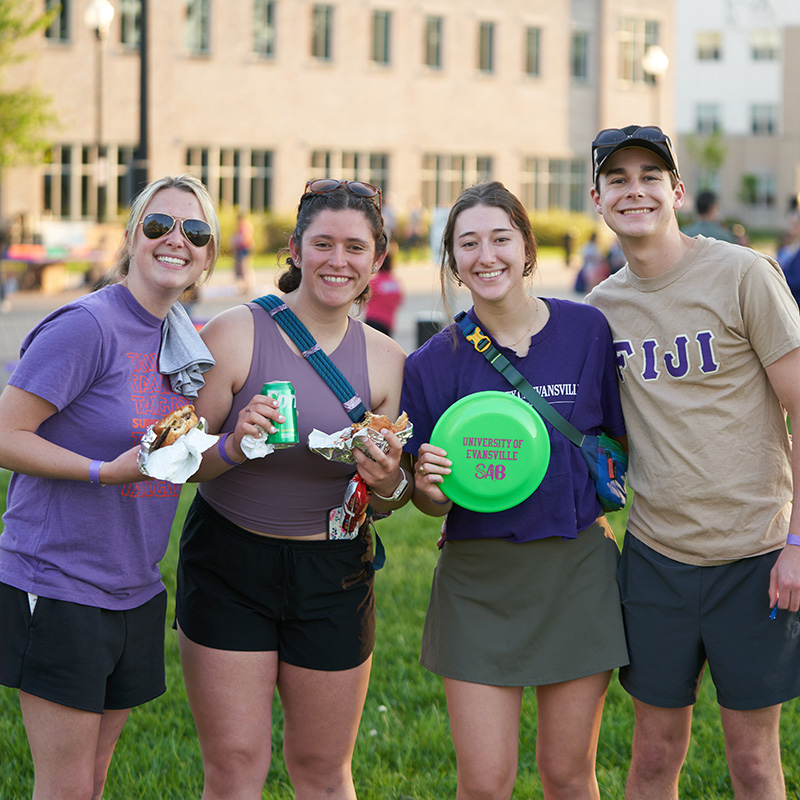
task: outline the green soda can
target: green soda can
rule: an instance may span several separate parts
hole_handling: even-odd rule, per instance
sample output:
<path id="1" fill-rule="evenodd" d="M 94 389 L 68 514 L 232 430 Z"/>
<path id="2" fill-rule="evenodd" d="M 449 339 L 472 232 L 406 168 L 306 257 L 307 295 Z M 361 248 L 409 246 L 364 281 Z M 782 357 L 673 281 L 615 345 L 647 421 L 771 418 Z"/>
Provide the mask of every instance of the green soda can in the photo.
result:
<path id="1" fill-rule="evenodd" d="M 290 381 L 273 381 L 263 385 L 261 394 L 278 400 L 279 404 L 278 409 L 285 419 L 283 423 L 273 422 L 278 431 L 274 434 L 268 434 L 267 442 L 273 444 L 275 449 L 281 449 L 293 447 L 299 443 L 299 434 L 295 391 Z"/>

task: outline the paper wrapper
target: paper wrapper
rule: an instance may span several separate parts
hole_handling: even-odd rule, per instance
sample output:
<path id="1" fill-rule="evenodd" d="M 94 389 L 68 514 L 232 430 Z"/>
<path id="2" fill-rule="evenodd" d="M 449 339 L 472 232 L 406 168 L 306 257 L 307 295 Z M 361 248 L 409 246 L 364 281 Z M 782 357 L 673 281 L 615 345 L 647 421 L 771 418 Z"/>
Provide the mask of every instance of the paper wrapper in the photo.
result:
<path id="1" fill-rule="evenodd" d="M 152 450 L 152 446 L 158 436 L 150 425 L 142 438 L 137 460 L 140 471 L 146 476 L 179 484 L 185 483 L 199 468 L 202 461 L 202 453 L 216 443 L 220 437 L 206 433 L 207 424 L 204 418 L 200 418 L 198 425 L 179 438 L 172 445 Z"/>
<path id="2" fill-rule="evenodd" d="M 256 426 L 261 433 L 257 436 L 247 434 L 242 437 L 240 446 L 243 453 L 250 459 L 261 458 L 274 452 L 274 445 L 266 441 L 268 434 L 262 427 Z"/>
<path id="3" fill-rule="evenodd" d="M 356 446 L 368 455 L 364 439 L 368 436 L 384 452 L 388 452 L 389 444 L 380 432 L 368 427 L 359 429 L 354 433 L 351 426 L 329 435 L 317 429 L 312 430 L 308 438 L 308 445 L 309 449 L 331 461 L 349 464 L 356 464 L 352 451 Z M 405 429 L 396 434 L 403 445 L 413 436 L 413 425 L 409 422 Z"/>

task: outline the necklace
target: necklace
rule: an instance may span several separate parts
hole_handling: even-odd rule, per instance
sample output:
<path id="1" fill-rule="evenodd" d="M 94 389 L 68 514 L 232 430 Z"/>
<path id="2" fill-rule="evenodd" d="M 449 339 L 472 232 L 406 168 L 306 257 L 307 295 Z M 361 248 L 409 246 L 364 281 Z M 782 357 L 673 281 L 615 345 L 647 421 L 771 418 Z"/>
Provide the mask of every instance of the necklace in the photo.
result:
<path id="1" fill-rule="evenodd" d="M 512 350 L 524 340 L 526 336 L 530 336 L 530 335 L 537 323 L 538 311 L 538 304 L 534 297 L 533 302 L 533 321 L 531 324 L 517 340 L 511 344 L 507 345 L 501 343 L 502 346 Z"/>

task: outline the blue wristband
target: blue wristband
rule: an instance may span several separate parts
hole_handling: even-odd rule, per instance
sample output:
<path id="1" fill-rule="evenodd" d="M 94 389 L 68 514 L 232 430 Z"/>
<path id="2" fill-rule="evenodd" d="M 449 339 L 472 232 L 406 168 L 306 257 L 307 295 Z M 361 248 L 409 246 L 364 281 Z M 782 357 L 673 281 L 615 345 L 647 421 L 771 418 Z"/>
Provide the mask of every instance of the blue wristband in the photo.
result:
<path id="1" fill-rule="evenodd" d="M 238 466 L 241 462 L 236 462 L 229 457 L 226 452 L 225 445 L 229 432 L 228 432 L 221 435 L 218 441 L 217 449 L 222 460 L 227 464 L 231 466 Z"/>
<path id="2" fill-rule="evenodd" d="M 791 545 L 800 546 L 800 535 L 792 534 L 788 534 L 786 542 L 787 545 Z"/>
<path id="3" fill-rule="evenodd" d="M 100 480 L 100 469 L 105 462 L 100 460 L 92 460 L 89 467 L 89 482 L 92 484 L 97 484 L 104 487 Z"/>

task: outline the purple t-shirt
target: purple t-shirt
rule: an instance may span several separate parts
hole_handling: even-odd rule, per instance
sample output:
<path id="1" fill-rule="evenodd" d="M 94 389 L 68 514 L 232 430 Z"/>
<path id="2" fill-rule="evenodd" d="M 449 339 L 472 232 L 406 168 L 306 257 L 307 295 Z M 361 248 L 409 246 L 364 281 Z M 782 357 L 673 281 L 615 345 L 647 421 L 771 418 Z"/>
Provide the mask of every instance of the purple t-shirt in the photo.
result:
<path id="1" fill-rule="evenodd" d="M 625 435 L 611 335 L 605 317 L 591 306 L 549 298 L 550 317 L 543 329 L 534 336 L 527 356 L 519 358 L 513 350 L 494 344 L 555 409 L 583 433 L 605 432 L 613 436 Z M 546 422 L 551 442 L 551 459 L 542 483 L 528 499 L 508 510 L 490 513 L 473 512 L 455 504 L 447 517 L 447 539 L 502 538 L 516 543 L 556 536 L 573 538 L 600 516 L 601 508 L 586 463 L 578 448 Z M 493 390 L 518 395 L 505 378 L 455 330 L 457 349 L 453 351 L 452 326 L 432 338 L 407 358 L 401 405 L 414 425 L 414 435 L 404 448 L 415 456 L 421 444 L 429 442 L 433 427 L 444 411 L 461 398 L 480 391 Z M 467 315 L 482 328 L 473 308 Z"/>
<path id="2" fill-rule="evenodd" d="M 4 531 L 0 537 L 0 581 L 33 594 L 114 610 L 134 609 L 163 590 L 158 564 L 165 553 L 181 487 L 163 481 L 145 481 L 118 486 L 103 487 L 80 481 L 40 479 L 14 472 L 10 481 Z M 118 284 L 80 298 L 47 316 L 23 341 L 19 363 L 8 383 L 51 402 L 59 410 L 42 424 L 37 432 L 47 440 L 93 459 L 110 461 L 137 443 L 148 425 L 187 401 L 170 390 L 169 380 L 157 371 L 162 320 L 142 308 L 124 286 Z"/>

